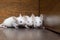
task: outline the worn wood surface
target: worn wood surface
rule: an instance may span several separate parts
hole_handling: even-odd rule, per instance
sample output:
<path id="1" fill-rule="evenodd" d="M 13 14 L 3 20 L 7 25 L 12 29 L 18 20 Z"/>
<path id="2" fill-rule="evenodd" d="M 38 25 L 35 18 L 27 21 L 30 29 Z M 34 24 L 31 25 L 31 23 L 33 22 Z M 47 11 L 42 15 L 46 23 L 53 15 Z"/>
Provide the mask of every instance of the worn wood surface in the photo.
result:
<path id="1" fill-rule="evenodd" d="M 60 35 L 59 35 L 47 30 L 37 29 L 16 29 L 18 30 L 14 29 L 8 29 L 10 28 L 6 29 L 1 29 L 0 27 L 0 40 L 60 40 Z"/>

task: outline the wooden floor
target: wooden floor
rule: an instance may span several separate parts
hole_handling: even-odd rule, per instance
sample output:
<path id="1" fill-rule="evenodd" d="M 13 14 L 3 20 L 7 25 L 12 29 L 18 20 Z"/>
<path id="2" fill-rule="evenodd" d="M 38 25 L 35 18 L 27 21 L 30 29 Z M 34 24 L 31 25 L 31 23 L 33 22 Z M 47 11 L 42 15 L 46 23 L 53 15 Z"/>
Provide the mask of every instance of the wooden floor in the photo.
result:
<path id="1" fill-rule="evenodd" d="M 7 28 L 9 29 L 0 29 L 0 40 L 60 40 L 60 35 L 59 35 L 47 30 L 37 29 L 13 29 Z"/>

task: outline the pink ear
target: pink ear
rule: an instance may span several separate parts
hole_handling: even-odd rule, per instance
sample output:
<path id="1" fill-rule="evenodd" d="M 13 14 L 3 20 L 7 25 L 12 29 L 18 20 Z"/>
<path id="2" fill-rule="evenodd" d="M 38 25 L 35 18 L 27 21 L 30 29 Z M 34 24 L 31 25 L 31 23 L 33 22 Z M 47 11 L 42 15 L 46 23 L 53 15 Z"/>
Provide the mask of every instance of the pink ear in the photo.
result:
<path id="1" fill-rule="evenodd" d="M 35 18 L 35 15 L 33 13 L 31 16 L 32 20 L 36 19 Z"/>
<path id="2" fill-rule="evenodd" d="M 43 21 L 43 14 L 40 14 L 40 17 Z"/>
<path id="3" fill-rule="evenodd" d="M 21 12 L 19 16 L 22 17 Z"/>
<path id="4" fill-rule="evenodd" d="M 17 20 L 18 21 L 16 17 L 13 17 L 13 18 L 16 22 L 17 24 Z"/>
<path id="5" fill-rule="evenodd" d="M 31 17 L 34 18 L 35 16 L 36 15 L 32 14 Z"/>
<path id="6" fill-rule="evenodd" d="M 14 17 L 12 18 L 16 20 L 16 17 Z"/>

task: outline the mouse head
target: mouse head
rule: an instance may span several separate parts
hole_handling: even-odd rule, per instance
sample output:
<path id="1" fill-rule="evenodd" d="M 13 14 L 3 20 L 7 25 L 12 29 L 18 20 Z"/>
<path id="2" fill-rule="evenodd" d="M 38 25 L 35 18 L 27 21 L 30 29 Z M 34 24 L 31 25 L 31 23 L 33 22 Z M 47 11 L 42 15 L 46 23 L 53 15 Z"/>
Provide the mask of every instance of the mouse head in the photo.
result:
<path id="1" fill-rule="evenodd" d="M 17 19 L 20 25 L 24 25 L 25 23 L 25 18 L 20 14 L 19 18 L 18 16 Z"/>
<path id="2" fill-rule="evenodd" d="M 34 14 L 33 14 L 29 17 L 30 16 L 25 16 L 26 20 L 26 24 L 30 26 L 34 25 L 33 24 L 33 20 Z"/>
<path id="3" fill-rule="evenodd" d="M 43 22 L 43 15 L 42 14 L 39 16 L 34 17 L 34 24 L 37 28 L 37 26 L 41 26 Z"/>

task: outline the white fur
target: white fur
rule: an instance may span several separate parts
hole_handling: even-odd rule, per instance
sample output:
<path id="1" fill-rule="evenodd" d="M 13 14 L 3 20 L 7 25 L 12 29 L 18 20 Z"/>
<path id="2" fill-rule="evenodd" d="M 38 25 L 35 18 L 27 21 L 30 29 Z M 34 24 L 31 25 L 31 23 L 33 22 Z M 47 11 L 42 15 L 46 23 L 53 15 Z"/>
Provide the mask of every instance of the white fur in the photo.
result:
<path id="1" fill-rule="evenodd" d="M 1 23 L 0 27 L 6 27 L 7 26 L 8 27 L 12 27 L 13 25 L 16 29 L 17 27 L 16 28 L 17 24 L 17 21 L 13 15 L 12 17 L 10 17 L 4 20 L 2 24 Z"/>
<path id="2" fill-rule="evenodd" d="M 0 27 L 6 27 L 4 26 L 10 27 L 14 26 L 15 28 L 19 28 L 16 26 L 21 25 L 22 25 L 26 27 L 26 28 L 30 28 L 27 26 L 31 26 L 34 25 L 34 27 L 40 27 L 42 25 L 43 21 L 43 15 L 42 14 L 39 16 L 34 16 L 34 15 L 33 13 L 30 17 L 28 16 L 21 16 L 21 13 L 19 17 L 15 17 L 13 16 L 6 19 L 4 21 L 1 25 L 0 23 Z"/>
<path id="3" fill-rule="evenodd" d="M 30 27 L 28 26 L 33 26 L 34 20 L 33 21 L 34 17 L 34 14 L 30 15 L 32 16 L 25 16 L 25 25 L 26 23 L 25 27 L 28 28 Z"/>
<path id="4" fill-rule="evenodd" d="M 26 25 L 31 26 L 33 25 L 33 22 L 32 17 L 26 16 Z"/>
<path id="5" fill-rule="evenodd" d="M 17 19 L 19 23 L 19 25 L 24 25 L 25 23 L 24 17 L 18 17 Z"/>
<path id="6" fill-rule="evenodd" d="M 42 19 L 41 21 L 40 17 L 36 16 L 34 20 L 34 27 L 38 27 L 42 25 Z"/>
<path id="7" fill-rule="evenodd" d="M 25 17 L 26 16 L 22 16 L 21 13 L 19 17 L 17 17 L 17 18 L 19 25 L 22 25 L 26 27 L 27 28 L 29 27 L 26 25 L 26 21 L 27 21 Z"/>
<path id="8" fill-rule="evenodd" d="M 36 16 L 35 18 L 34 16 L 34 27 L 36 27 L 36 28 L 41 26 L 43 22 L 43 15 L 41 13 L 40 17 Z"/>
<path id="9" fill-rule="evenodd" d="M 17 18 L 19 25 L 25 25 L 25 19 L 22 15 L 21 17 L 21 13 L 19 17 L 17 17 Z"/>

